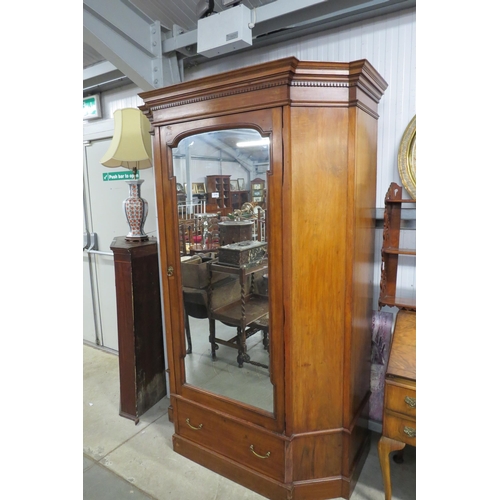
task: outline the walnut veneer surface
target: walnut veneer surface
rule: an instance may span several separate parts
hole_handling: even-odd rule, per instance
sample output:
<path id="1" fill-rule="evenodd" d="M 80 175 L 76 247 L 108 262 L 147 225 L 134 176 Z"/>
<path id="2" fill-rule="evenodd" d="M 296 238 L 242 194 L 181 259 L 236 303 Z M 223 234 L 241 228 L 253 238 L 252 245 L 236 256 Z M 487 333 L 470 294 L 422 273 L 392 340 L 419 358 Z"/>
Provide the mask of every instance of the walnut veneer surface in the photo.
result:
<path id="1" fill-rule="evenodd" d="M 416 311 L 400 310 L 397 315 L 394 329 L 385 381 L 383 428 L 382 436 L 379 442 L 378 448 L 384 483 L 386 500 L 390 500 L 392 496 L 389 453 L 403 449 L 406 444 L 416 446 Z"/>
<path id="2" fill-rule="evenodd" d="M 304 62 L 291 57 L 142 93 L 143 109 L 153 126 L 160 252 L 171 397 L 171 417 L 175 423 L 174 446 L 175 451 L 271 499 L 323 499 L 350 496 L 369 448 L 369 432 L 367 428 L 370 387 L 370 369 L 377 147 L 377 105 L 388 85 L 367 60 L 344 63 Z M 186 384 L 184 327 L 175 177 L 171 152 L 183 138 L 200 132 L 249 127 L 270 138 L 270 166 L 266 179 L 266 229 L 268 249 L 269 299 L 269 375 L 274 388 L 274 412 L 268 412 Z"/>

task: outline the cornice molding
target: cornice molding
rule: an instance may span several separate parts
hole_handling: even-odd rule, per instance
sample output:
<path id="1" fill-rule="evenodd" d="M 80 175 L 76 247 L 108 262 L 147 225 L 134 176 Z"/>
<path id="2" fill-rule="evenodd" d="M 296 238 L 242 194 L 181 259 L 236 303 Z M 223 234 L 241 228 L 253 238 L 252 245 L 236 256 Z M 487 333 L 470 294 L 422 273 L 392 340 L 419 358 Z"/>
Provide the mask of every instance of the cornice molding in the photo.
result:
<path id="1" fill-rule="evenodd" d="M 302 88 L 358 89 L 377 104 L 388 84 L 366 59 L 350 62 L 299 61 L 294 56 L 202 78 L 139 94 L 145 104 L 139 108 L 153 121 L 153 112 L 235 96 L 278 87 Z M 349 96 L 344 100 L 336 100 L 336 106 L 356 106 L 359 100 L 349 89 Z M 283 96 L 293 107 L 294 101 L 287 90 L 282 96 L 279 105 L 283 104 Z M 309 95 L 307 101 L 315 99 Z M 360 107 L 366 108 L 366 104 Z"/>
<path id="2" fill-rule="evenodd" d="M 279 86 L 288 84 L 288 80 L 284 79 L 281 80 L 254 85 L 247 85 L 244 87 L 228 89 L 227 91 L 209 93 L 185 99 L 175 100 L 157 105 L 151 105 L 149 109 L 152 111 L 174 107 L 189 104 L 236 95 Z"/>

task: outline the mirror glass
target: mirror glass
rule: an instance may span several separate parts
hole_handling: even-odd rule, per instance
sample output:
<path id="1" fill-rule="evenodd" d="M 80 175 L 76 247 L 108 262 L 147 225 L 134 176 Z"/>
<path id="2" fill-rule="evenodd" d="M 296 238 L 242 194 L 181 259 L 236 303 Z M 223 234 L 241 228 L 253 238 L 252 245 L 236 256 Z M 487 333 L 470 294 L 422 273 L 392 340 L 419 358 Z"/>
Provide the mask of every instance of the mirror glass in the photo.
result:
<path id="1" fill-rule="evenodd" d="M 266 220 L 267 172 L 270 166 L 269 139 L 261 136 L 256 130 L 246 128 L 205 132 L 184 138 L 172 152 L 176 182 L 185 331 L 187 354 L 184 361 L 187 384 L 273 413 L 273 387 L 270 380 L 268 277 L 267 234 Z"/>

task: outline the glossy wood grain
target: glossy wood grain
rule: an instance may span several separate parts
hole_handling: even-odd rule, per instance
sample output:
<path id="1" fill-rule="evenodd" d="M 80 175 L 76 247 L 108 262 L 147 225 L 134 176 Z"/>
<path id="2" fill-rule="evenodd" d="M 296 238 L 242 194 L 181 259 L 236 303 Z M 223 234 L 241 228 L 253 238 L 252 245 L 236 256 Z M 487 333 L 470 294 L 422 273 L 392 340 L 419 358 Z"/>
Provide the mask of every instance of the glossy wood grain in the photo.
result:
<path id="1" fill-rule="evenodd" d="M 290 290 L 290 300 L 285 306 L 285 316 L 289 319 L 288 340 L 291 346 L 287 375 L 290 380 L 290 410 L 287 432 L 295 433 L 342 427 L 342 405 L 331 406 L 330 401 L 338 399 L 343 389 L 343 381 L 345 310 L 346 276 L 345 260 L 346 254 L 347 160 L 348 109 L 293 107 L 290 115 L 291 164 L 285 171 L 285 183 L 289 175 L 290 199 L 284 224 L 289 227 L 289 244 L 284 251 L 290 253 L 291 266 L 285 273 L 285 288 Z M 319 384 L 320 380 L 330 380 L 327 385 Z M 317 392 L 321 385 L 321 398 Z M 314 165 L 314 176 L 310 171 Z M 305 201 L 315 199 L 314 203 Z"/>
<path id="2" fill-rule="evenodd" d="M 285 446 L 287 442 L 284 438 L 255 426 L 250 426 L 246 423 L 238 421 L 225 415 L 208 410 L 203 406 L 192 404 L 180 398 L 177 402 L 177 423 L 176 432 L 185 438 L 195 442 L 244 465 L 283 482 L 284 476 L 285 452 Z"/>

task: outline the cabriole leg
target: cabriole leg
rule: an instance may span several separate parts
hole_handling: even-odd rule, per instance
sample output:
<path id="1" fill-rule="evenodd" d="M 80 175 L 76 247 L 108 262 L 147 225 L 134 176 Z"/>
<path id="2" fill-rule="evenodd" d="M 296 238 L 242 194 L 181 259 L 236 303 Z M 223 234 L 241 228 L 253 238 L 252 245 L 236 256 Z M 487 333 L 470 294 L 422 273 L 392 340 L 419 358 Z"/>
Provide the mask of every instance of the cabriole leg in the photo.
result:
<path id="1" fill-rule="evenodd" d="M 392 496 L 392 491 L 390 471 L 390 465 L 389 454 L 394 451 L 402 450 L 406 444 L 389 438 L 382 435 L 378 443 L 378 449 L 379 459 L 381 467 L 384 485 L 385 495 L 385 500 L 391 500 Z"/>

